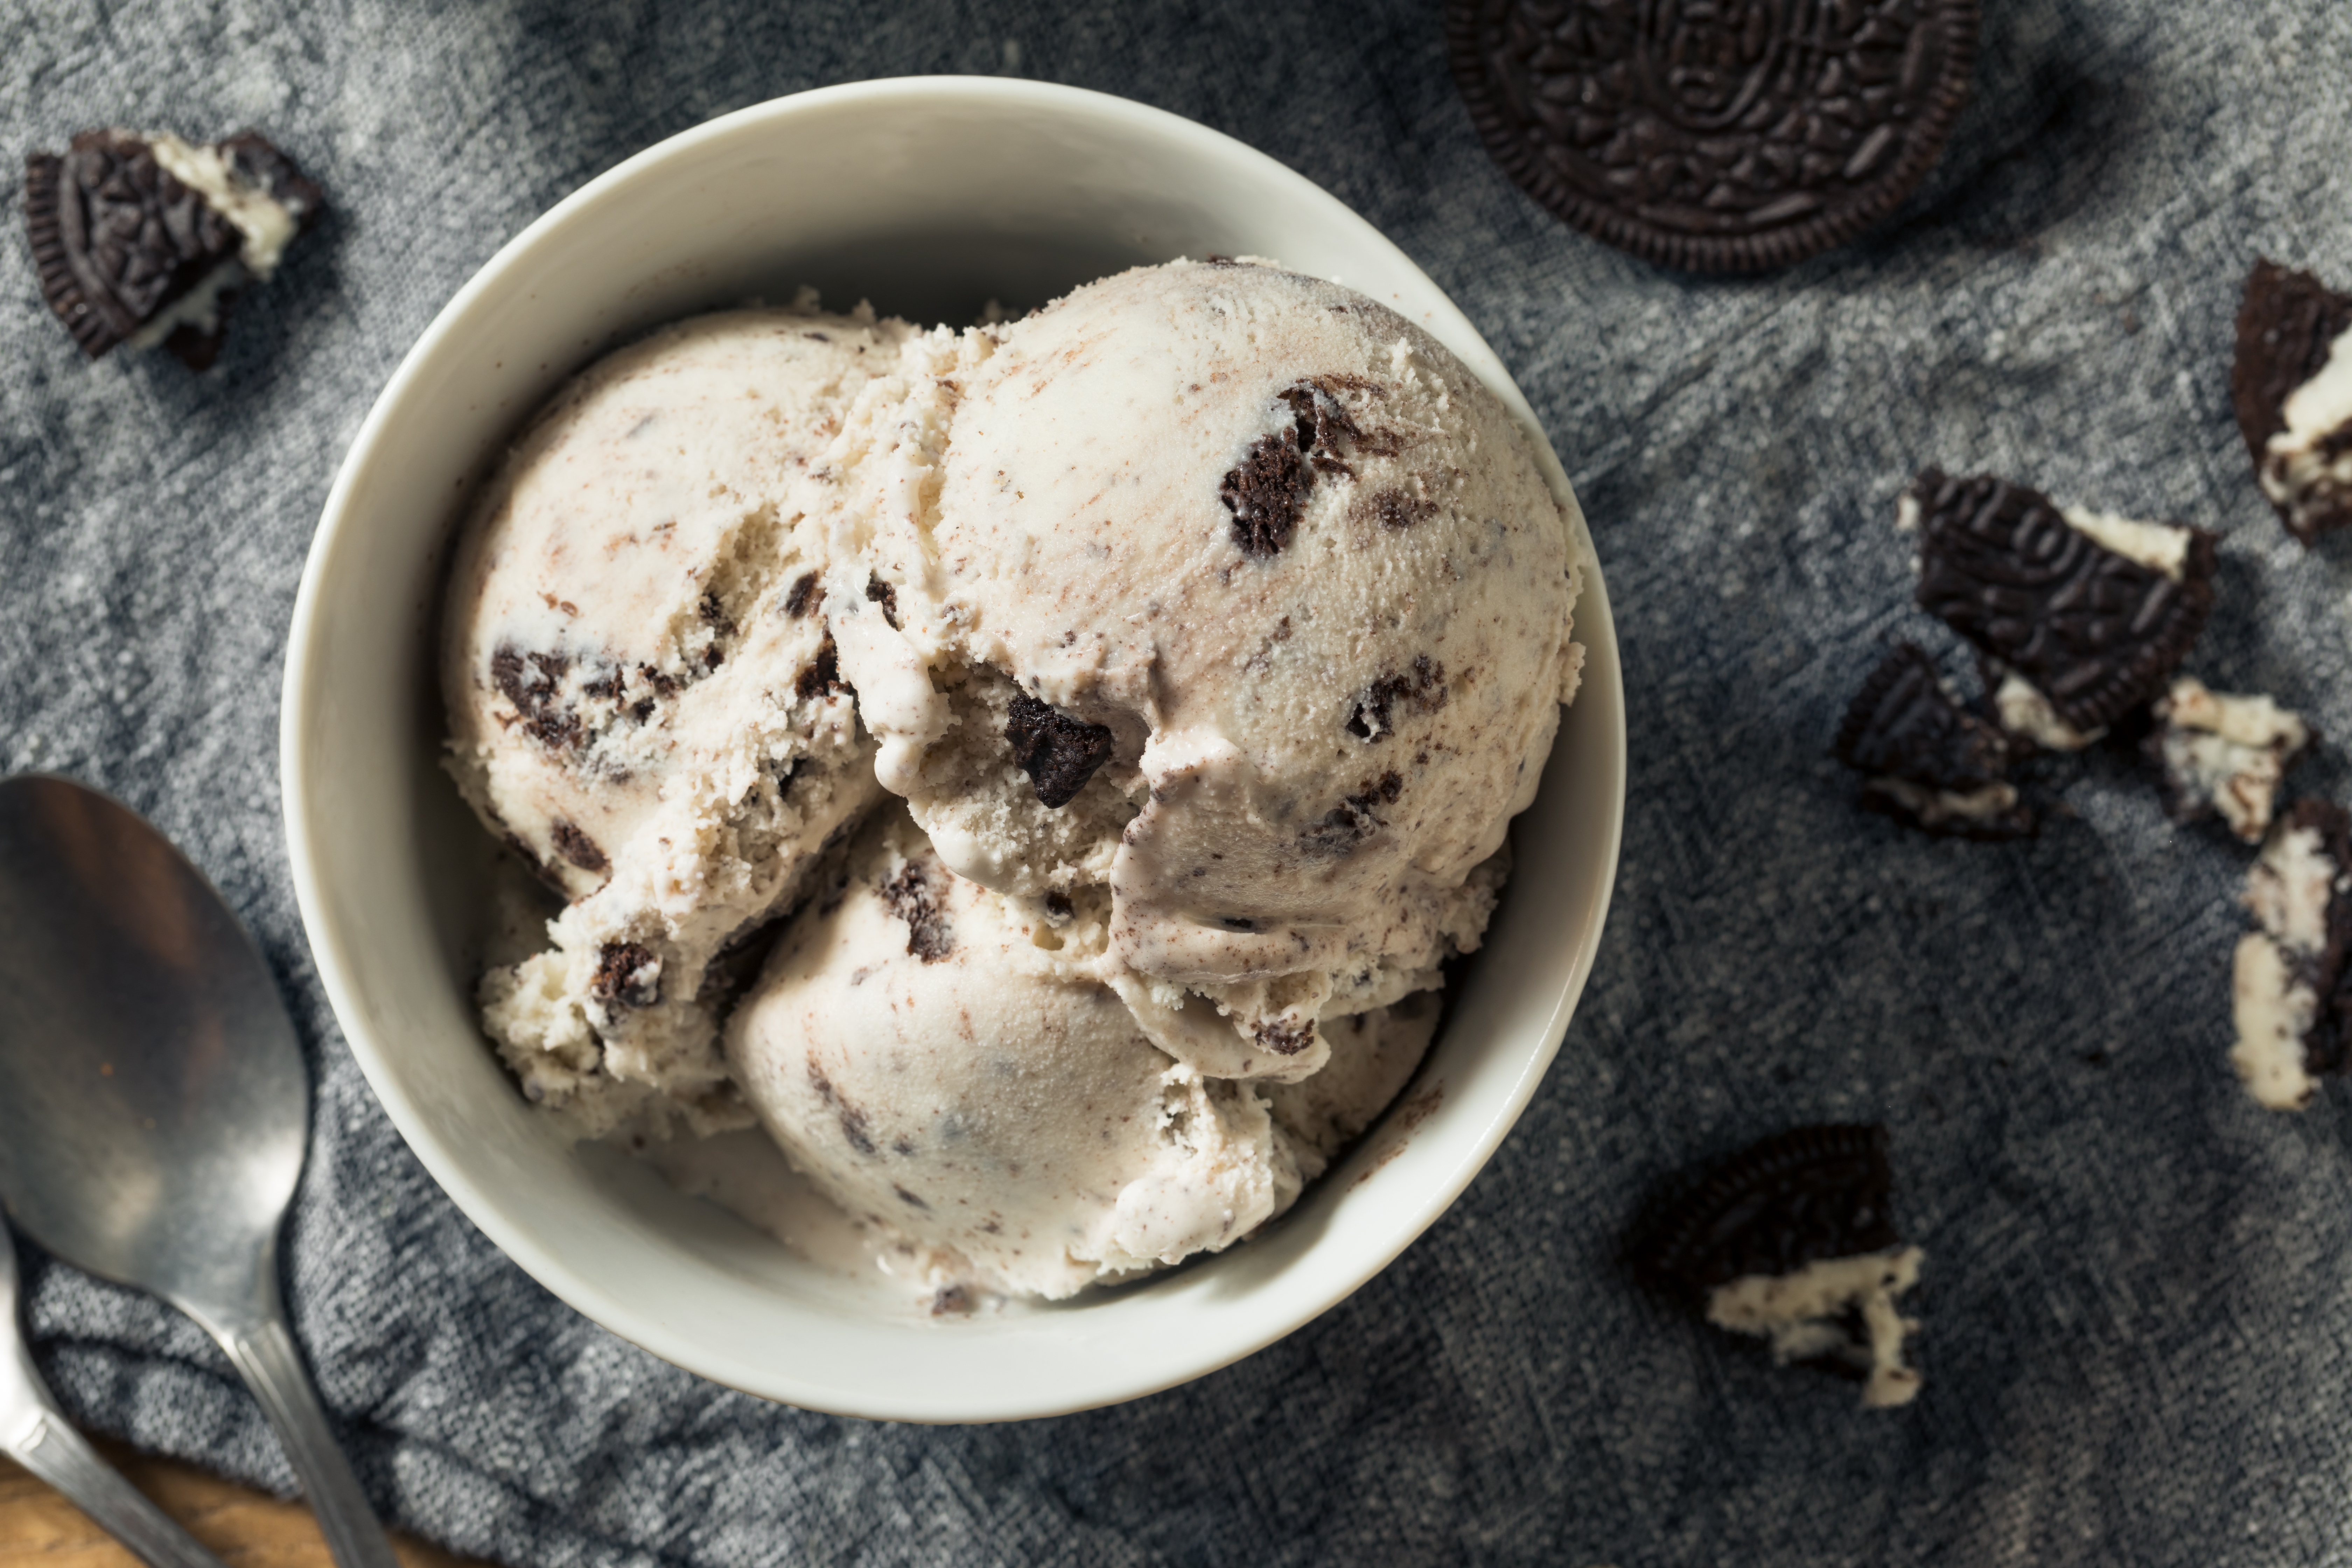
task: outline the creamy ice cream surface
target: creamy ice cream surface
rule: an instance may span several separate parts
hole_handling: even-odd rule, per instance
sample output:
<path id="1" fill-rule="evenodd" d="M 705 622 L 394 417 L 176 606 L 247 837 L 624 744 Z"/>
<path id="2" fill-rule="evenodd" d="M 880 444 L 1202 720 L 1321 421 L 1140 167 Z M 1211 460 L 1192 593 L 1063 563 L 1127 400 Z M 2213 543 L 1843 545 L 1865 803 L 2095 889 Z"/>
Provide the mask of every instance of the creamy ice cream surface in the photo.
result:
<path id="1" fill-rule="evenodd" d="M 1058 927 L 948 869 L 901 809 L 892 808 L 862 832 L 845 879 L 791 921 L 727 1029 L 727 1058 L 744 1093 L 790 1160 L 847 1211 L 879 1230 L 943 1252 L 931 1272 L 1012 1295 L 1067 1296 L 1084 1286 L 1223 1248 L 1287 1206 L 1336 1146 L 1375 1117 L 1417 1062 L 1434 1026 L 1434 1006 L 1411 1005 L 1351 1020 L 1333 1065 L 1273 1104 L 1250 1081 L 1207 1077 L 1156 1048 L 1092 966 L 1108 943 L 1107 900 L 1096 896 Z"/>
<path id="2" fill-rule="evenodd" d="M 957 873 L 1023 899 L 1108 886 L 1116 984 L 1156 1042 L 1210 1075 L 1303 1076 L 1322 1060 L 1318 1023 L 1433 984 L 1438 963 L 1477 945 L 1500 872 L 1483 868 L 1532 795 L 1582 658 L 1570 634 L 1579 580 L 1571 525 L 1509 413 L 1447 350 L 1392 312 L 1341 287 L 1263 265 L 1181 262 L 1100 280 L 999 331 L 987 359 L 936 388 L 953 414 L 933 500 L 911 526 L 872 530 L 897 630 L 938 688 L 896 713 L 863 714 L 881 737 L 880 772 Z"/>
<path id="3" fill-rule="evenodd" d="M 1022 321 L 955 331 L 798 307 L 733 310 L 683 322 L 604 359 L 564 387 L 526 431 L 461 535 L 444 617 L 451 771 L 478 815 L 568 900 L 541 949 L 485 974 L 483 1022 L 526 1091 L 584 1134 L 656 1138 L 763 1126 L 793 1166 L 926 1277 L 1051 1298 L 1233 1244 L 1284 1208 L 1400 1091 L 1433 1033 L 1442 963 L 1478 947 L 1507 870 L 1507 826 L 1531 801 L 1582 660 L 1571 634 L 1583 536 L 1507 409 L 1442 344 L 1369 299 L 1269 265 L 1217 261 L 1141 268 L 1087 286 Z M 735 1002 L 743 965 L 774 942 L 756 984 Z"/>

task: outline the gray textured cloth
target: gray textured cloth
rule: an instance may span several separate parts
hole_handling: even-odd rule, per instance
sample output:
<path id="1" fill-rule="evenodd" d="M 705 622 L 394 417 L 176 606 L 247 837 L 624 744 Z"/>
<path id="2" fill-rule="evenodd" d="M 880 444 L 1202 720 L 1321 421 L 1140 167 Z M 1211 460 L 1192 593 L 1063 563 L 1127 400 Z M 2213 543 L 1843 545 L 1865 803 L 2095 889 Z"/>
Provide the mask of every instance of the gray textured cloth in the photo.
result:
<path id="1" fill-rule="evenodd" d="M 2332 0 L 1989 0 L 1977 97 L 1930 184 L 1874 237 L 1773 279 L 1710 282 L 1657 272 L 1567 231 L 1507 184 L 1478 146 L 1446 75 L 1432 5 L 756 5 L 249 0 L 89 8 L 20 1 L 0 23 L 0 126 L 20 152 L 109 121 L 212 136 L 258 122 L 327 185 L 336 214 L 249 306 L 213 374 L 130 353 L 89 367 L 38 300 L 20 226 L 0 246 L 0 766 L 69 772 L 147 810 L 188 847 L 259 933 L 300 1017 L 320 1079 L 315 1145 L 288 1240 L 296 1323 L 368 1489 L 389 1517 L 457 1549 L 522 1563 L 1391 1562 L 2264 1563 L 2351 1561 L 2352 1226 L 2343 1088 L 2300 1117 L 2255 1110 L 2229 1074 L 2226 967 L 2246 852 L 2214 830 L 2172 830 L 2133 759 L 2105 752 L 2051 771 L 2070 813 L 2015 847 L 1933 842 L 1863 814 L 1826 750 L 1839 713 L 1885 638 L 1916 635 L 1962 669 L 1953 639 L 1913 609 L 1891 502 L 1916 466 L 2016 473 L 2059 497 L 2221 531 L 2221 607 L 2191 665 L 2221 689 L 2265 689 L 2352 736 L 2352 592 L 2343 547 L 2295 548 L 2260 499 L 2226 405 L 2238 283 L 2257 251 L 2352 280 L 2352 9 Z M 940 70 L 1012 71 L 1133 95 L 1266 149 L 1366 213 L 1449 289 L 1520 379 L 1587 505 L 1618 609 L 1634 736 L 1623 873 L 1596 972 L 1559 1061 L 1516 1132 L 1455 1208 L 1378 1280 L 1290 1340 L 1198 1384 L 1117 1409 L 998 1429 L 884 1426 L 776 1408 L 699 1382 L 608 1336 L 543 1293 L 463 1220 L 404 1148 L 348 1056 L 307 962 L 278 818 L 274 731 L 284 632 L 313 522 L 342 450 L 400 356 L 451 292 L 529 218 L 621 157 L 725 110 L 832 81 Z M 1927 1248 L 1923 1397 L 1908 1410 L 1865 1415 L 1849 1384 L 1785 1370 L 1639 1295 L 1613 1263 L 1622 1226 L 1662 1173 L 1796 1121 L 1883 1118 L 1894 1131 L 1904 1225 Z M 291 1478 L 255 1407 L 198 1331 L 152 1303 L 33 1258 L 30 1310 L 44 1367 L 88 1424 L 284 1490 Z M 2343 753 L 2326 749 L 2294 783 L 2343 797 Z"/>

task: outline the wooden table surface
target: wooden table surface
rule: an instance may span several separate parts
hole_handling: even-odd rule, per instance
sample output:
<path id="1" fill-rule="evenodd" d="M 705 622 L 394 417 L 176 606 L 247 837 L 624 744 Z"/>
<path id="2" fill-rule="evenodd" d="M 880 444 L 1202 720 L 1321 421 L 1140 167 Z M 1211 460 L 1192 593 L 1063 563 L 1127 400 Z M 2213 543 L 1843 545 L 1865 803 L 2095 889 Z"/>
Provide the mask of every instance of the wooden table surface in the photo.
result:
<path id="1" fill-rule="evenodd" d="M 186 1465 L 138 1454 L 118 1444 L 93 1439 L 100 1454 L 230 1568 L 331 1568 L 331 1560 L 309 1509 L 226 1482 Z M 59 1494 L 5 1458 L 0 1458 L 0 1568 L 37 1563 L 43 1568 L 143 1568 L 140 1562 Z M 393 1546 L 404 1568 L 473 1568 L 469 1562 L 395 1532 Z"/>

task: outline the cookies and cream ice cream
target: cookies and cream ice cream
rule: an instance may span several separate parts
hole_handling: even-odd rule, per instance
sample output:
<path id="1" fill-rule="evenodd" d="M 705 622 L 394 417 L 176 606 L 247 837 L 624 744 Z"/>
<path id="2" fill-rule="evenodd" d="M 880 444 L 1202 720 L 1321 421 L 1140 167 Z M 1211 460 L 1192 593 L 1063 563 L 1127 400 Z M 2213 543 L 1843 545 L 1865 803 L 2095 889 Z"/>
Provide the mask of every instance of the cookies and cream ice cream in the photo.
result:
<path id="1" fill-rule="evenodd" d="M 1007 1294 L 1064 1297 L 1087 1285 L 1223 1248 L 1287 1207 L 1338 1147 L 1370 1122 L 1416 1066 L 1436 1018 L 1429 994 L 1346 1020 L 1326 1070 L 1266 1092 L 1246 1080 L 1209 1076 L 1156 1048 L 1097 970 L 1109 943 L 1107 899 L 1093 896 L 1059 922 L 950 871 L 900 807 L 876 816 L 860 836 L 844 878 L 790 921 L 726 1031 L 727 1058 L 743 1094 L 795 1165 L 850 1213 L 944 1255 L 929 1271 Z"/>
<path id="2" fill-rule="evenodd" d="M 879 796 L 850 694 L 838 680 L 818 583 L 831 485 L 822 458 L 861 397 L 885 397 L 910 328 L 801 310 L 751 310 L 708 316 L 660 332 L 601 362 L 565 388 L 527 431 L 467 527 L 449 584 L 444 659 L 451 769 L 474 809 L 569 900 L 547 951 L 484 981 L 485 1023 L 531 1097 L 563 1108 L 594 1135 L 637 1113 L 679 1115 L 698 1131 L 749 1121 L 727 1082 L 703 986 L 715 956 L 797 897 L 814 853 Z"/>
<path id="3" fill-rule="evenodd" d="M 758 1121 L 844 1206 L 961 1263 L 992 1289 L 1050 1295 L 1227 1244 L 1273 1214 L 1391 1099 L 1426 1042 L 1442 963 L 1477 947 L 1507 868 L 1507 822 L 1531 800 L 1582 659 L 1571 635 L 1581 535 L 1506 408 L 1434 339 L 1361 295 L 1266 265 L 1217 261 L 1141 268 L 1085 287 L 1022 321 L 956 332 L 800 309 L 732 311 L 684 323 L 601 362 L 563 391 L 528 432 L 467 529 L 449 595 L 444 663 L 455 772 L 475 808 L 570 899 L 544 951 L 485 978 L 484 1023 L 529 1092 L 588 1133 L 719 1130 Z M 731 1012 L 722 963 L 797 907 L 759 982 Z"/>
<path id="4" fill-rule="evenodd" d="M 1577 584 L 1568 522 L 1507 410 L 1445 349 L 1402 319 L 1341 287 L 1264 266 L 1180 262 L 1094 283 L 999 333 L 986 360 L 935 392 L 953 411 L 934 497 L 909 526 L 875 528 L 872 568 L 887 586 L 904 701 L 864 715 L 881 741 L 877 768 L 959 875 L 1024 899 L 1108 886 L 1116 985 L 1160 1047 L 1217 1076 L 1305 1076 L 1322 1060 L 1318 1017 L 1374 1006 L 1433 984 L 1439 961 L 1476 943 L 1500 874 L 1480 871 L 1532 795 L 1581 659 L 1569 635 Z M 844 667 L 863 695 L 870 684 L 844 636 Z"/>

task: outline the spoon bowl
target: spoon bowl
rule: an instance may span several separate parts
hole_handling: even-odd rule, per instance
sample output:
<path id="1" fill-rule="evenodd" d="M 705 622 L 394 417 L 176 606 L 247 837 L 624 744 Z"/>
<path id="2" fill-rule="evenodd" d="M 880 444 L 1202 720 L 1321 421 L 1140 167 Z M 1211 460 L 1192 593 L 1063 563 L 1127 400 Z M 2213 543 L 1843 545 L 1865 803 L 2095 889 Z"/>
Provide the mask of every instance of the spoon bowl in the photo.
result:
<path id="1" fill-rule="evenodd" d="M 278 1281 L 276 1237 L 306 1156 L 310 1099 L 307 1066 L 271 974 L 255 943 L 203 875 L 144 819 L 104 795 L 64 778 L 29 775 L 0 780 L 0 1198 L 16 1226 L 54 1256 L 89 1273 L 155 1294 L 189 1314 L 218 1340 L 268 1413 L 343 1568 L 394 1568 L 390 1549 L 328 1426 L 286 1323 Z"/>

